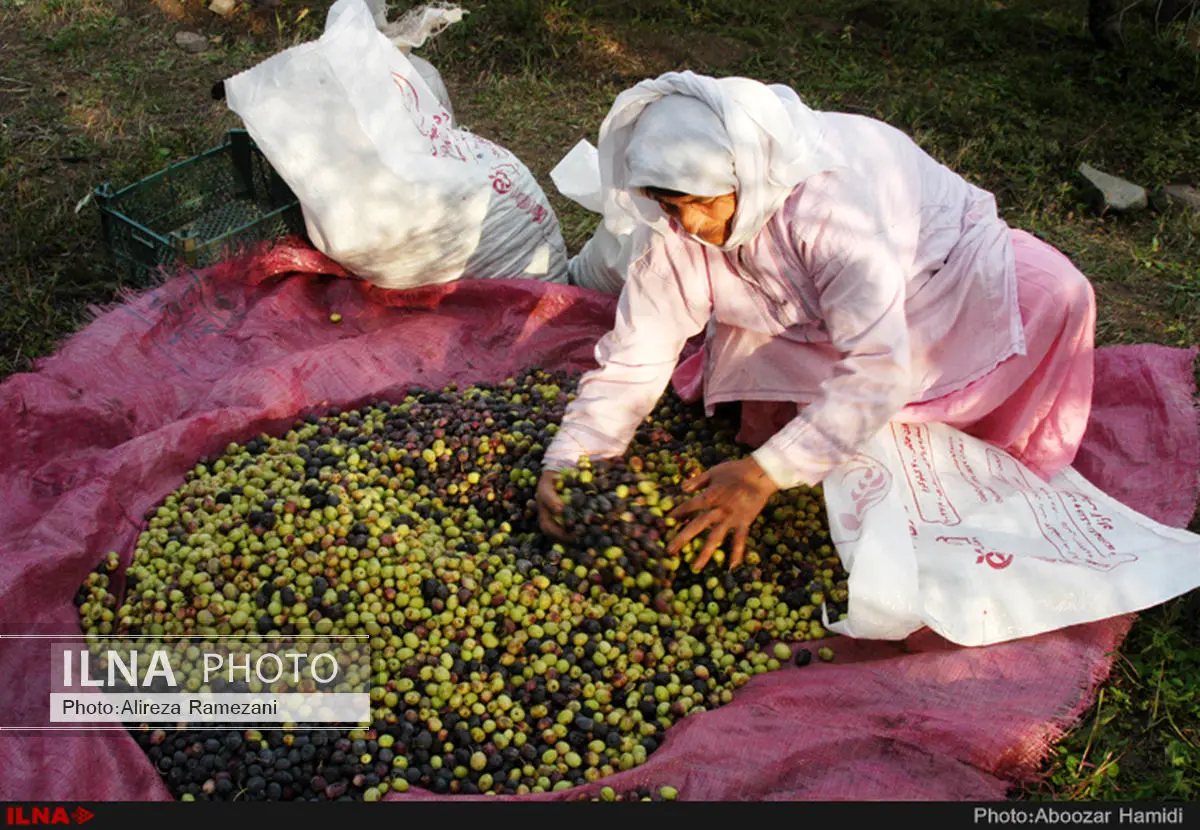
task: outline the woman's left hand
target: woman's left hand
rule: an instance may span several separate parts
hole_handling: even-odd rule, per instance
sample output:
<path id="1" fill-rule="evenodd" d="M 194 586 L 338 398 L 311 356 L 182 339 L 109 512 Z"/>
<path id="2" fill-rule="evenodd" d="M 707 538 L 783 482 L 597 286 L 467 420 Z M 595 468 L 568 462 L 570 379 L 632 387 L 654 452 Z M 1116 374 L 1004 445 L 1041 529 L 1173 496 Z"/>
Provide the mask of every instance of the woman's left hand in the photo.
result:
<path id="1" fill-rule="evenodd" d="M 676 556 L 686 544 L 706 529 L 713 528 L 701 553 L 692 563 L 692 569 L 697 572 L 705 566 L 729 533 L 733 533 L 731 569 L 739 566 L 743 560 L 750 527 L 778 488 L 751 456 L 740 460 L 722 463 L 683 483 L 682 488 L 686 493 L 704 490 L 671 512 L 669 517 L 677 519 L 698 513 L 679 533 L 668 546 L 668 553 Z"/>

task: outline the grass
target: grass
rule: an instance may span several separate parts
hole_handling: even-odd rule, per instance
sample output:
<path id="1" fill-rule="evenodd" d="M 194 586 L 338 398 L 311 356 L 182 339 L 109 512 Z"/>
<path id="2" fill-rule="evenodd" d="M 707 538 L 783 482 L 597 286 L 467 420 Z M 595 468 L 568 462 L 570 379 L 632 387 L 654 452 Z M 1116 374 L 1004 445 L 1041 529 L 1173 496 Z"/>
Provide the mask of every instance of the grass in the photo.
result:
<path id="1" fill-rule="evenodd" d="M 576 252 L 596 226 L 596 217 L 556 194 L 548 176 L 555 163 L 581 138 L 592 140 L 615 94 L 642 78 L 678 68 L 792 84 L 816 108 L 862 112 L 904 128 L 935 156 L 996 195 L 1007 221 L 1057 245 L 1094 281 L 1099 303 L 1099 344 L 1148 342 L 1185 347 L 1200 344 L 1200 220 L 1179 209 L 1100 217 L 1086 205 L 1076 168 L 1084 161 L 1147 186 L 1200 182 L 1200 56 L 1194 30 L 1181 25 L 1158 33 L 1132 9 L 1125 22 L 1126 50 L 1100 53 L 1087 35 L 1085 0 L 816 0 L 806 3 L 771 0 L 490 0 L 420 51 L 443 72 L 461 123 L 513 150 L 538 177 L 560 216 L 568 246 Z M 226 21 L 193 0 L 0 0 L 0 187 L 5 195 L 0 236 L 0 377 L 27 370 L 85 321 L 88 305 L 114 301 L 123 284 L 105 269 L 95 206 L 84 201 L 94 186 L 106 181 L 123 186 L 215 145 L 239 120 L 209 95 L 210 86 L 288 46 L 320 35 L 329 1 L 284 0 L 276 7 L 244 5 Z M 1196 600 L 1186 596 L 1140 616 L 1094 706 L 1056 747 L 1040 781 L 1014 788 L 1013 799 L 1189 800 L 1200 786 L 1200 648 Z M 210 49 L 197 56 L 176 47 L 173 34 L 184 27 L 210 36 Z"/>
<path id="2" fill-rule="evenodd" d="M 1056 748 L 1043 783 L 1025 788 L 1021 795 L 1032 800 L 1194 801 L 1200 793 L 1200 754 L 1197 750 L 1197 725 L 1200 720 L 1200 690 L 1195 681 L 1200 674 L 1200 630 L 1194 598 L 1181 599 L 1143 615 L 1124 644 L 1109 682 L 1101 688 L 1096 704 L 1077 730 Z"/>

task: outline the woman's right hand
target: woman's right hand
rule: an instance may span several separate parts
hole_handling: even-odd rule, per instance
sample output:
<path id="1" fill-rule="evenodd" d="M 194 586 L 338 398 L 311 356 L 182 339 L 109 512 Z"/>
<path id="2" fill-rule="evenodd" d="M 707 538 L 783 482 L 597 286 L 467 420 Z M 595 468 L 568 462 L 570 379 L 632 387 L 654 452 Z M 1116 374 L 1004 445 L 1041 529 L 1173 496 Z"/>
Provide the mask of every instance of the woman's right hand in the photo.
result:
<path id="1" fill-rule="evenodd" d="M 539 525 L 543 532 L 552 538 L 562 542 L 568 541 L 569 537 L 558 520 L 563 511 L 564 504 L 556 489 L 559 475 L 555 470 L 545 470 L 539 481 L 536 492 L 536 499 L 539 517 Z"/>

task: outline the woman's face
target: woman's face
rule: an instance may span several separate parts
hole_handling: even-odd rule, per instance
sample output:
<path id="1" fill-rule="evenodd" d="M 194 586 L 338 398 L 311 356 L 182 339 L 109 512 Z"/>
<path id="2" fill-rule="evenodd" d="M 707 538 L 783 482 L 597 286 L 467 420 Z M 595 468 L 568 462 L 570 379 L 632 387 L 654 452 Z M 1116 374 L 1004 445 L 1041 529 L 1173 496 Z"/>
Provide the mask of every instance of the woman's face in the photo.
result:
<path id="1" fill-rule="evenodd" d="M 658 203 L 667 215 L 675 219 L 686 232 L 712 245 L 721 246 L 728 239 L 737 205 L 736 193 L 730 193 L 715 197 L 702 197 L 690 195 L 668 196 L 647 190 L 646 195 Z"/>

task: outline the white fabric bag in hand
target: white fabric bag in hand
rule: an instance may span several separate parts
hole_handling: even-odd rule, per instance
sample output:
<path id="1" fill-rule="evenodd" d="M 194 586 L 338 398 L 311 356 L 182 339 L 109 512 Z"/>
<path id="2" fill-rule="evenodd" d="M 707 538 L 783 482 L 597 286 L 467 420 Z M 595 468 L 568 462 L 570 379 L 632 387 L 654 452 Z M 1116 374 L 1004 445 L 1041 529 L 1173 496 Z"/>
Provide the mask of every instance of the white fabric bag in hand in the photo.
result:
<path id="1" fill-rule="evenodd" d="M 602 222 L 580 252 L 568 262 L 569 283 L 573 285 L 612 294 L 620 294 L 624 284 L 627 260 L 631 249 L 632 222 L 626 221 L 618 233 L 614 233 L 606 222 Z M 603 194 L 600 175 L 598 151 L 589 141 L 581 140 L 559 163 L 551 172 L 551 178 L 560 193 L 595 214 L 603 212 Z"/>
<path id="2" fill-rule="evenodd" d="M 603 195 L 600 175 L 598 150 L 585 139 L 579 141 L 551 172 L 551 178 L 560 193 L 593 213 L 603 213 Z"/>
<path id="3" fill-rule="evenodd" d="M 498 145 L 452 126 L 450 117 L 410 60 L 381 33 L 365 0 L 338 0 L 330 10 L 322 38 L 289 49 L 226 81 L 227 103 L 299 200 L 313 245 L 353 273 L 385 288 L 404 288 L 448 282 L 460 278 L 528 278 L 565 283 L 567 256 L 557 219 L 533 175 L 513 154 Z"/>
<path id="4" fill-rule="evenodd" d="M 957 645 L 978 646 L 1012 640 L 1143 610 L 1200 587 L 1200 536 L 1159 524 L 1107 496 L 1069 467 L 1048 484 L 1005 452 L 943 424 L 890 424 L 855 459 L 834 471 L 822 484 L 833 540 L 849 576 L 848 619 L 836 623 L 824 618 L 830 631 L 863 639 L 899 640 L 926 626 Z"/>

